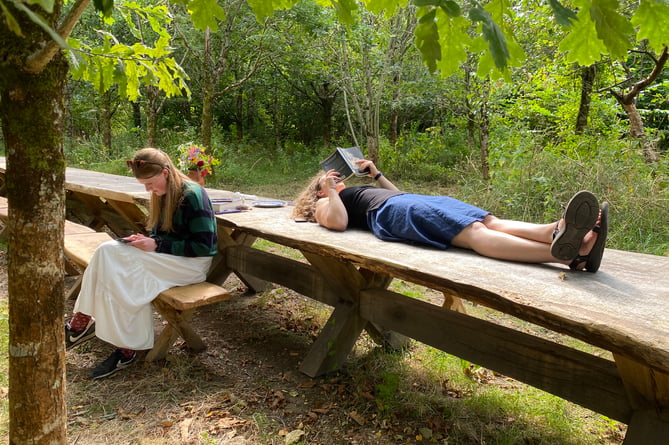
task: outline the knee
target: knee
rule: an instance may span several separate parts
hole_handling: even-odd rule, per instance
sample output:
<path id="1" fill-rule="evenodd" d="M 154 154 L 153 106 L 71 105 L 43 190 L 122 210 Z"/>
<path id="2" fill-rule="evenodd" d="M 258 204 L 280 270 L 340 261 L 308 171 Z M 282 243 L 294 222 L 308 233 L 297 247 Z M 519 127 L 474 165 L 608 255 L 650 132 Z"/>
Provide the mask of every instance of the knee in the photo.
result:
<path id="1" fill-rule="evenodd" d="M 452 244 L 457 247 L 472 249 L 476 243 L 481 237 L 481 235 L 489 230 L 485 223 L 481 221 L 475 221 L 466 227 L 452 240 Z"/>
<path id="2" fill-rule="evenodd" d="M 489 229 L 494 230 L 497 226 L 501 220 L 491 214 L 488 214 L 481 222 L 482 225 Z"/>

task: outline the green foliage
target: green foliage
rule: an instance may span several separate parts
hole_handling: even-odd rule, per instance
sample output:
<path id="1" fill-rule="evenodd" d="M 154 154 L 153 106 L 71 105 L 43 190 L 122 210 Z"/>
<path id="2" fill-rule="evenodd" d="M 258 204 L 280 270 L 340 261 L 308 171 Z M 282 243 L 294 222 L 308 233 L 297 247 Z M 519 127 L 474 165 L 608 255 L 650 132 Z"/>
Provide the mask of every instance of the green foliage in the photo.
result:
<path id="1" fill-rule="evenodd" d="M 380 162 L 379 167 L 392 172 L 404 180 L 433 181 L 449 182 L 449 169 L 464 157 L 467 149 L 463 141 L 463 135 L 456 131 L 445 126 L 443 127 L 432 127 L 421 133 L 415 129 L 402 135 L 398 140 L 394 148 L 382 143 L 380 150 Z"/>
<path id="2" fill-rule="evenodd" d="M 646 39 L 649 43 L 651 48 L 657 52 L 661 52 L 663 45 L 667 45 L 666 23 L 669 23 L 669 7 L 666 1 L 660 0 L 641 0 L 638 7 L 631 20 L 632 25 L 640 27 L 637 36 L 638 40 Z"/>
<path id="3" fill-rule="evenodd" d="M 117 9 L 117 13 L 124 21 L 128 30 L 136 41 L 124 43 L 110 31 L 109 26 L 114 25 L 116 21 L 111 17 L 95 31 L 102 41 L 94 40 L 89 43 L 83 38 L 69 38 L 68 42 L 71 49 L 67 52 L 78 61 L 72 68 L 71 74 L 74 79 L 88 81 L 100 92 L 106 92 L 114 85 L 118 85 L 120 94 L 133 102 L 140 96 L 140 84 L 154 85 L 166 93 L 168 97 L 191 93 L 186 84 L 188 77 L 179 64 L 170 56 L 172 51 L 170 44 L 171 37 L 166 28 L 172 20 L 165 6 L 141 6 L 133 2 L 126 2 Z M 149 24 L 154 33 L 152 46 L 148 45 L 149 34 L 147 29 L 137 29 L 136 22 Z"/>

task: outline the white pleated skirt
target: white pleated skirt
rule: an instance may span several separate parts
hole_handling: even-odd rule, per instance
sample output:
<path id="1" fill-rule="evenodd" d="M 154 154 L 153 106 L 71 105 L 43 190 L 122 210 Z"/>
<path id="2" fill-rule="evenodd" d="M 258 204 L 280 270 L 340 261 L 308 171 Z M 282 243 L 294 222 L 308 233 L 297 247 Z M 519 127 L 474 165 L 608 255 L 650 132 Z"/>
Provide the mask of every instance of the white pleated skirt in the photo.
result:
<path id="1" fill-rule="evenodd" d="M 73 310 L 95 317 L 97 337 L 117 347 L 138 350 L 153 348 L 154 337 L 152 300 L 161 292 L 172 287 L 185 285 L 204 281 L 212 261 L 213 257 L 186 257 L 154 252 L 146 252 L 111 239 L 98 247 L 83 275 L 81 289 Z"/>

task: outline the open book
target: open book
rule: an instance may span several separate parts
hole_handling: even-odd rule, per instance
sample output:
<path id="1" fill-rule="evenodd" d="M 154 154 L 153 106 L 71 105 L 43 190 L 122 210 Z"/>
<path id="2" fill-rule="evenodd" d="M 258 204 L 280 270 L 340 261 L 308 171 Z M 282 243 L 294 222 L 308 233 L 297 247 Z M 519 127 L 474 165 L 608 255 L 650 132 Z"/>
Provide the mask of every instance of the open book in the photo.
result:
<path id="1" fill-rule="evenodd" d="M 342 148 L 338 146 L 331 155 L 320 163 L 321 166 L 326 172 L 332 169 L 336 170 L 340 174 L 342 181 L 354 175 L 362 177 L 368 175 L 368 170 L 363 171 L 359 171 L 355 161 L 365 159 L 361 151 L 358 147 Z"/>

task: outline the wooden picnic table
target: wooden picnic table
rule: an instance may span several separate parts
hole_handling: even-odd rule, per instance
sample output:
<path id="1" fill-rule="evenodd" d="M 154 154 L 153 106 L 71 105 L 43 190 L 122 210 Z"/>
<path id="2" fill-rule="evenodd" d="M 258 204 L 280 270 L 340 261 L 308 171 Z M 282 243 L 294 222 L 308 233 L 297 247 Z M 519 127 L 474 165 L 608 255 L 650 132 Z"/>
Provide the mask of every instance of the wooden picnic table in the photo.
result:
<path id="1" fill-rule="evenodd" d="M 626 443 L 663 443 L 669 436 L 669 258 L 607 249 L 601 269 L 595 274 L 571 271 L 561 265 L 532 265 L 490 259 L 462 249 L 441 250 L 382 241 L 365 231 L 333 232 L 312 223 L 297 223 L 289 218 L 291 208 L 261 209 L 219 216 L 219 234 L 224 259 L 219 266 L 222 272 L 233 271 L 242 277 L 280 284 L 335 308 L 300 368 L 312 377 L 340 368 L 364 328 L 375 338 L 395 342 L 399 333 L 554 394 L 629 425 Z M 612 352 L 613 361 L 466 314 L 459 299 L 466 299 Z M 445 298 L 442 306 L 394 293 L 387 288 L 393 279 L 400 279 L 443 292 Z M 253 242 L 259 238 L 298 250 L 304 256 L 304 262 L 253 248 Z M 253 288 L 253 281 L 245 280 Z"/>
<path id="2" fill-rule="evenodd" d="M 665 443 L 669 434 L 669 258 L 607 249 L 601 268 L 596 274 L 570 271 L 562 265 L 534 265 L 495 260 L 456 248 L 445 251 L 377 240 L 371 233 L 355 230 L 335 233 L 312 223 L 297 223 L 288 217 L 292 208 L 285 206 L 218 215 L 219 251 L 208 280 L 219 285 L 233 272 L 255 292 L 274 282 L 334 308 L 331 315 L 301 365 L 301 371 L 312 377 L 340 369 L 364 328 L 377 341 L 393 346 L 402 345 L 405 336 L 486 367 L 628 424 L 625 444 Z M 88 196 L 77 205 L 96 197 L 104 202 L 131 203 L 139 208 L 146 199 L 142 186 L 128 178 L 67 168 L 65 188 Z M 542 338 L 465 313 L 462 298 L 611 352 L 611 359 L 566 346 L 549 336 Z M 445 297 L 440 305 L 389 291 L 390 283 L 396 278 L 442 292 Z M 264 239 L 295 250 L 302 258 L 257 248 L 256 239 Z M 133 218 L 109 203 L 109 212 L 131 224 Z M 231 192 L 211 190 L 211 195 L 225 195 Z M 100 213 L 96 203 L 88 213 Z M 4 166 L 0 159 L 0 174 Z"/>

